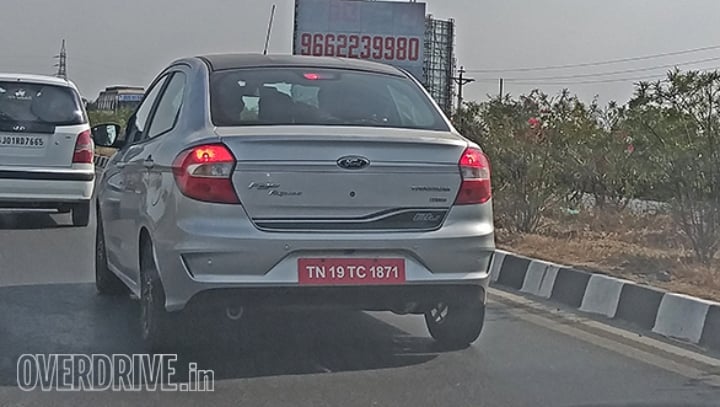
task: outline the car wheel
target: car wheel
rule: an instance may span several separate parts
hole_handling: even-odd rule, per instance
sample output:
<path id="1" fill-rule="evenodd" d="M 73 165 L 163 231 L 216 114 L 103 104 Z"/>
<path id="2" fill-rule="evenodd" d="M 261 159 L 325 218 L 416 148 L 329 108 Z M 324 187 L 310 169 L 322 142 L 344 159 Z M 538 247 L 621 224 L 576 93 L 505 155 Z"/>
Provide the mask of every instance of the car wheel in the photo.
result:
<path id="1" fill-rule="evenodd" d="M 166 311 L 165 306 L 165 296 L 163 287 L 158 274 L 153 254 L 152 244 L 148 244 L 149 247 L 145 249 L 141 261 L 140 286 L 140 305 L 141 313 L 140 317 L 142 338 L 147 348 L 151 351 L 162 351 L 171 345 L 170 340 L 172 333 L 173 314 Z"/>
<path id="2" fill-rule="evenodd" d="M 443 348 L 452 350 L 463 349 L 471 345 L 479 336 L 484 325 L 485 305 L 476 300 L 475 302 L 439 303 L 425 313 L 426 324 L 431 335 Z"/>
<path id="3" fill-rule="evenodd" d="M 107 259 L 107 251 L 104 238 L 103 225 L 99 211 L 98 210 L 96 230 L 95 251 L 95 275 L 96 289 L 100 295 L 118 295 L 127 294 L 128 290 L 124 283 L 109 269 Z"/>
<path id="4" fill-rule="evenodd" d="M 89 224 L 90 212 L 90 202 L 82 202 L 84 203 L 77 204 L 73 207 L 72 212 L 72 222 L 74 226 L 86 226 Z"/>

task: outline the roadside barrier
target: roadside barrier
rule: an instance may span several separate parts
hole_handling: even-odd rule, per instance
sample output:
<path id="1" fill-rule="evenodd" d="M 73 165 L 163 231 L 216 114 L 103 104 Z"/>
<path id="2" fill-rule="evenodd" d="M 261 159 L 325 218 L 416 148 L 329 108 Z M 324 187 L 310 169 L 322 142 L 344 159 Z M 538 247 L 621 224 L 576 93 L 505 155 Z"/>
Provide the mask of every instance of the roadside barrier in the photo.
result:
<path id="1" fill-rule="evenodd" d="M 718 351 L 720 351 L 720 303 L 714 302 L 596 273 L 589 272 L 525 257 L 499 250 L 494 257 L 490 270 L 492 284 L 498 288 L 508 288 L 575 308 L 582 312 L 604 316 L 611 319 L 629 323 L 663 336 L 684 341 Z"/>

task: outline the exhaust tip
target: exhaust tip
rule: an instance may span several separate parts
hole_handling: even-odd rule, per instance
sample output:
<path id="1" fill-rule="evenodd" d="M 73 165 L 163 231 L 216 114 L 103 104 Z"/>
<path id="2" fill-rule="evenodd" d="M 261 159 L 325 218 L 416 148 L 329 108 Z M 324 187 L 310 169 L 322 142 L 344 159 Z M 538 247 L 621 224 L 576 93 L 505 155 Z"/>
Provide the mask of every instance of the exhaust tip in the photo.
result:
<path id="1" fill-rule="evenodd" d="M 227 307 L 225 311 L 225 314 L 228 319 L 235 321 L 241 319 L 244 313 L 244 308 L 242 307 L 236 308 L 238 307 Z"/>
<path id="2" fill-rule="evenodd" d="M 405 315 L 416 312 L 418 308 L 418 304 L 415 302 L 410 302 L 408 303 L 403 305 L 399 307 L 392 309 L 392 312 L 398 315 Z"/>

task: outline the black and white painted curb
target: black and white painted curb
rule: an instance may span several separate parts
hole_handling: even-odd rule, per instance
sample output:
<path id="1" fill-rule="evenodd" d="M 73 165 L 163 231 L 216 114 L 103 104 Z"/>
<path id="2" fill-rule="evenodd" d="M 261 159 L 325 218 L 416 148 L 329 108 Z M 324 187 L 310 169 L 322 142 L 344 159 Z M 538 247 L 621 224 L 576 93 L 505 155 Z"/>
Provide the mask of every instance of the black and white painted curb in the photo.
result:
<path id="1" fill-rule="evenodd" d="M 94 155 L 94 165 L 100 169 L 104 169 L 104 168 L 107 164 L 108 160 L 109 162 L 110 157 L 98 155 Z"/>
<path id="2" fill-rule="evenodd" d="M 601 315 L 613 319 L 631 323 L 639 327 L 667 337 L 685 341 L 715 350 L 720 351 L 720 303 L 671 292 L 601 274 L 591 273 L 556 264 L 520 256 L 512 253 L 497 250 L 491 266 L 491 280 L 493 284 L 516 290 L 529 295 L 560 303 L 588 313 Z"/>

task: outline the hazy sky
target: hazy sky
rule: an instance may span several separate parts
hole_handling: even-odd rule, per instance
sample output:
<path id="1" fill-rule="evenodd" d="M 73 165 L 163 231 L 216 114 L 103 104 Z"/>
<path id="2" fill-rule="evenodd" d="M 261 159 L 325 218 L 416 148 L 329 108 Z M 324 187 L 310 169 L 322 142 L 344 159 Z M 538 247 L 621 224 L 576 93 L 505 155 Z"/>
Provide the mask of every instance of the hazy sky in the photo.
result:
<path id="1" fill-rule="evenodd" d="M 70 75 L 85 96 L 93 100 L 104 86 L 120 84 L 145 86 L 172 59 L 196 54 L 231 51 L 240 52 L 261 52 L 271 3 L 278 7 L 270 50 L 274 53 L 290 53 L 294 0 L 0 0 L 0 71 L 44 73 L 54 73 L 52 56 L 58 53 L 61 39 L 67 39 Z M 428 11 L 439 18 L 454 18 L 458 24 L 457 60 L 469 70 L 533 67 L 591 62 L 669 52 L 720 44 L 720 0 L 427 0 Z M 706 68 L 720 67 L 720 49 L 622 64 L 559 70 L 471 74 L 479 81 L 466 87 L 467 98 L 479 99 L 498 91 L 497 77 L 513 79 L 580 75 L 637 69 L 714 58 L 718 60 L 683 67 Z M 506 83 L 506 91 L 517 95 L 537 86 L 552 94 L 564 86 L 588 100 L 598 93 L 602 100 L 626 101 L 632 95 L 632 81 L 558 85 L 544 78 L 538 85 Z M 665 67 L 653 70 L 599 77 L 582 77 L 566 80 L 570 82 L 589 82 L 601 79 L 632 79 L 663 74 Z"/>

